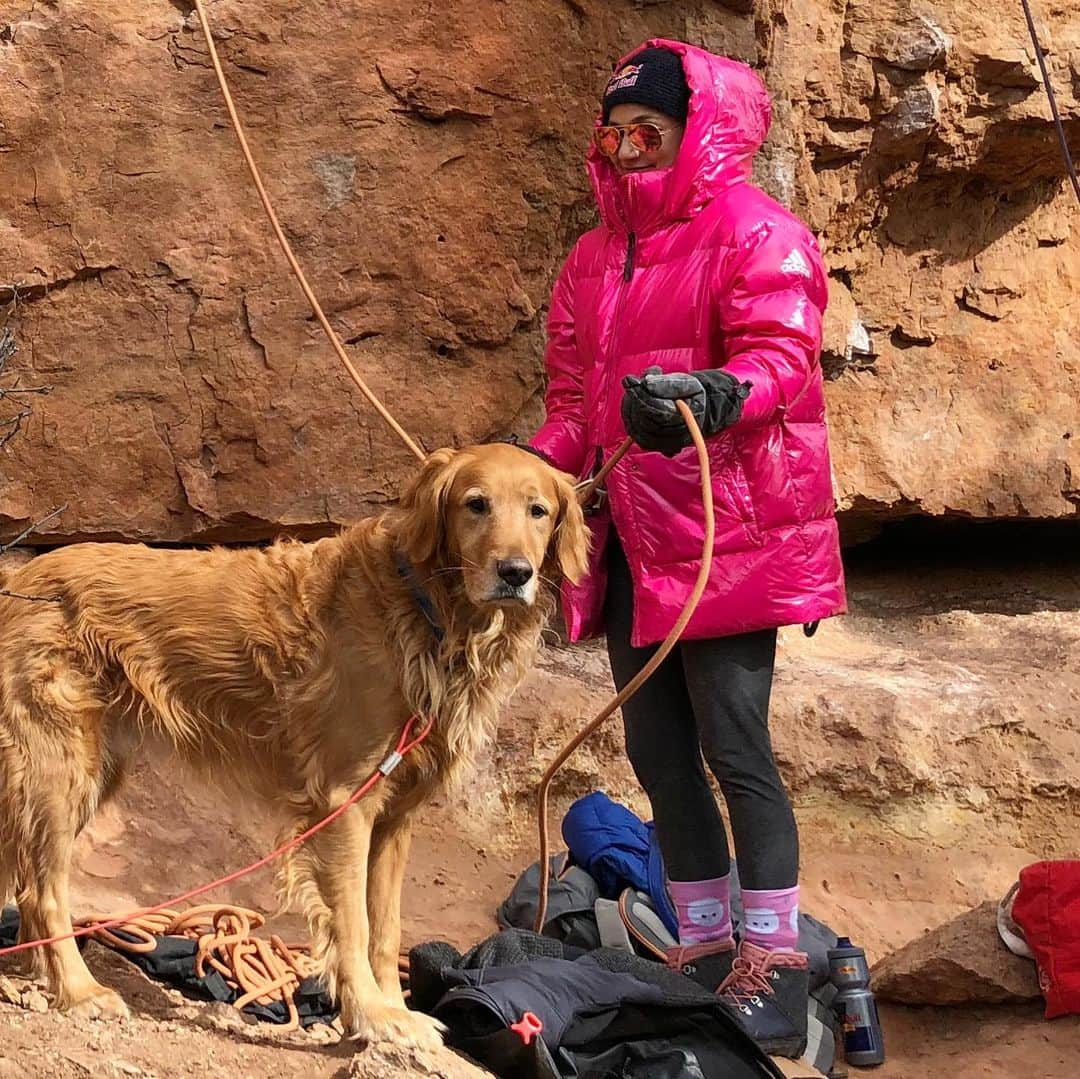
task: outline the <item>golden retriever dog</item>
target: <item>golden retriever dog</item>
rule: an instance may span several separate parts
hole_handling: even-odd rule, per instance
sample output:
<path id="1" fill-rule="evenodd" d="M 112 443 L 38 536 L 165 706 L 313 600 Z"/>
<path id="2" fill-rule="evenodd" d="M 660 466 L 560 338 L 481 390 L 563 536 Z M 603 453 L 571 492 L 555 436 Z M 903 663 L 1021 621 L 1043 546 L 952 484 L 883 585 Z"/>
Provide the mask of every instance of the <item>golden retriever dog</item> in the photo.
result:
<path id="1" fill-rule="evenodd" d="M 101 803 L 115 792 L 139 749 L 159 747 L 231 792 L 242 791 L 286 816 L 283 838 L 299 834 L 342 804 L 392 750 L 409 716 L 435 717 L 433 733 L 363 799 L 283 861 L 279 881 L 284 901 L 297 900 L 307 916 L 326 983 L 350 1035 L 430 1046 L 440 1040 L 438 1023 L 405 1007 L 399 983 L 400 895 L 414 814 L 462 771 L 492 731 L 499 711 L 530 665 L 553 602 L 549 585 L 558 574 L 576 580 L 586 571 L 587 533 L 570 478 L 512 444 L 491 444 L 431 454 L 395 509 L 315 543 L 280 542 L 265 549 L 164 550 L 124 544 L 78 544 L 46 553 L 7 575 L 4 588 L 55 602 L 0 598 L 0 898 L 16 895 L 24 941 L 70 932 L 69 869 L 74 839 Z M 91 976 L 73 940 L 29 952 L 61 1008 L 94 1017 L 126 1014 L 122 999 Z"/>

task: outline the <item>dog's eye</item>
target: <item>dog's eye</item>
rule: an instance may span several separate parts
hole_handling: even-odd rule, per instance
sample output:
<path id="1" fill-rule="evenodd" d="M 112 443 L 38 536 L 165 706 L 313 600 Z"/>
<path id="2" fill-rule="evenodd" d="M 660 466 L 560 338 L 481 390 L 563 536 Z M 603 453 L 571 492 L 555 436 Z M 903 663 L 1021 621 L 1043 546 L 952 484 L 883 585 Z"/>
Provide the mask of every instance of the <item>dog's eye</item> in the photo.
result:
<path id="1" fill-rule="evenodd" d="M 488 502 L 485 498 L 479 497 L 475 497 L 466 502 L 466 508 L 471 512 L 477 515 L 482 515 L 488 512 L 489 507 Z"/>
<path id="2" fill-rule="evenodd" d="M 540 504 L 536 503 L 531 505 L 529 509 L 530 515 L 534 518 L 541 518 L 549 516 L 549 512 L 547 508 Z"/>

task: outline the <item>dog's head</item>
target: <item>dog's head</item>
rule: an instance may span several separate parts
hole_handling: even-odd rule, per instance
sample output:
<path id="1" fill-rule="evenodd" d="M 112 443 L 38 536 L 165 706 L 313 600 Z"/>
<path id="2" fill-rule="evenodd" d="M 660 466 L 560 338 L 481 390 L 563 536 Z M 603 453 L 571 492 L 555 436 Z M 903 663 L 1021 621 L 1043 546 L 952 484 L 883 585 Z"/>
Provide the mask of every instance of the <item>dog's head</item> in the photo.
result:
<path id="1" fill-rule="evenodd" d="M 494 443 L 457 450 L 442 449 L 431 454 L 399 504 L 399 541 L 411 562 L 431 574 L 460 574 L 466 596 L 474 606 L 531 606 L 537 598 L 541 578 L 550 581 L 559 574 L 577 583 L 587 570 L 588 533 L 571 479 L 532 454 L 509 444 Z"/>

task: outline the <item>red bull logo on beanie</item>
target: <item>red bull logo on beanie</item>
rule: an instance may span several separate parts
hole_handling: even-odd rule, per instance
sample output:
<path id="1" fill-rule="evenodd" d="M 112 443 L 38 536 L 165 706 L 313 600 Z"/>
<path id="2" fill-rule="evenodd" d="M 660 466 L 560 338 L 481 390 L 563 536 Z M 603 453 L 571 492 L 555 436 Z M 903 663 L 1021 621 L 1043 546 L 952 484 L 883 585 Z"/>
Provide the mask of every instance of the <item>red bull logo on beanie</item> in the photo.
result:
<path id="1" fill-rule="evenodd" d="M 611 77 L 605 91 L 605 95 L 614 91 L 634 86 L 644 65 L 637 65 L 629 64 L 624 66 Z"/>

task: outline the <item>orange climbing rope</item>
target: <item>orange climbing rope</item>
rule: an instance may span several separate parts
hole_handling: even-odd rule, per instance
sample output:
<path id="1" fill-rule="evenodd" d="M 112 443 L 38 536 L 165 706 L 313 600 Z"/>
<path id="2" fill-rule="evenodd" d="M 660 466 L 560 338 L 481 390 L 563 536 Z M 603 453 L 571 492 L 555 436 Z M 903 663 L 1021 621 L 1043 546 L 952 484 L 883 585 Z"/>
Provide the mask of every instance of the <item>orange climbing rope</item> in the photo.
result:
<path id="1" fill-rule="evenodd" d="M 230 988 L 240 994 L 231 1006 L 240 1011 L 253 1002 L 263 1005 L 281 1003 L 287 1008 L 288 1020 L 276 1028 L 283 1033 L 300 1028 L 300 1017 L 295 997 L 302 981 L 321 972 L 308 943 L 286 943 L 277 934 L 264 939 L 253 932 L 265 925 L 265 917 L 253 910 L 232 905 L 207 904 L 190 908 L 181 913 L 167 909 L 125 920 L 98 914 L 81 919 L 76 926 L 89 930 L 87 936 L 120 953 L 132 955 L 151 953 L 159 947 L 161 936 L 175 936 L 197 942 L 195 974 L 203 978 L 212 970 L 220 974 Z M 405 998 L 409 996 L 409 961 L 406 951 L 398 956 L 398 971 Z"/>
<path id="2" fill-rule="evenodd" d="M 683 401 L 677 401 L 677 407 L 690 432 L 698 457 L 700 472 L 700 486 L 704 517 L 704 532 L 698 576 L 691 594 L 668 635 L 642 669 L 563 749 L 547 768 L 538 787 L 536 808 L 539 837 L 539 860 L 540 882 L 535 930 L 542 933 L 546 918 L 550 882 L 548 812 L 548 796 L 551 783 L 558 771 L 581 744 L 631 698 L 654 673 L 677 644 L 699 603 L 708 581 L 712 563 L 715 528 L 712 485 L 707 448 L 699 427 L 688 405 Z M 629 444 L 623 443 L 587 489 L 587 499 L 627 450 Z"/>
<path id="3" fill-rule="evenodd" d="M 405 723 L 394 750 L 389 753 L 365 782 L 344 802 L 315 825 L 281 845 L 262 858 L 238 870 L 154 906 L 134 910 L 110 919 L 81 925 L 70 932 L 52 937 L 28 941 L 0 949 L 0 956 L 23 952 L 65 940 L 97 935 L 103 931 L 137 923 L 149 916 L 173 913 L 171 909 L 179 904 L 207 893 L 252 873 L 299 846 L 338 818 L 369 792 L 379 781 L 393 771 L 405 756 L 425 740 L 434 726 L 434 719 L 429 718 L 417 733 L 412 734 L 420 719 L 414 715 Z"/>
<path id="4" fill-rule="evenodd" d="M 161 936 L 176 936 L 197 942 L 194 971 L 200 978 L 215 970 L 239 996 L 232 1004 L 238 1011 L 252 1002 L 267 1005 L 277 1002 L 285 1005 L 289 1018 L 279 1029 L 287 1031 L 299 1028 L 300 1020 L 295 998 L 296 991 L 303 980 L 319 973 L 308 944 L 286 944 L 277 934 L 265 939 L 252 933 L 266 923 L 264 917 L 255 911 L 235 906 L 201 905 L 180 913 L 167 909 L 121 921 L 98 915 L 81 920 L 78 924 L 90 930 L 88 935 L 115 950 L 132 954 L 153 952 L 159 945 Z M 115 931 L 135 938 L 133 942 Z"/>
<path id="5" fill-rule="evenodd" d="M 365 398 L 417 459 L 421 461 L 426 459 L 426 453 L 398 422 L 374 392 L 370 389 L 349 358 L 307 280 L 279 223 L 244 133 L 218 56 L 208 18 L 201 0 L 193 0 L 207 46 L 210 58 L 239 144 L 264 209 L 280 246 L 316 318 L 350 377 Z"/>

